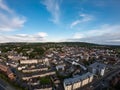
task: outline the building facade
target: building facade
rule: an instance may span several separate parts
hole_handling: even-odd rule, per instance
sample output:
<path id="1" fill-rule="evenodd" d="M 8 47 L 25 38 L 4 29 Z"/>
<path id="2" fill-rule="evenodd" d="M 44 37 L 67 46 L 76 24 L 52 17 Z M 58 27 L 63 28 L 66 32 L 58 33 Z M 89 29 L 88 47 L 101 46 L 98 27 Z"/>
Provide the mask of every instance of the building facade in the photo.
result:
<path id="1" fill-rule="evenodd" d="M 65 79 L 63 85 L 64 83 L 64 89 L 67 90 L 75 90 L 80 88 L 91 82 L 92 82 L 93 78 L 93 74 L 89 72 L 86 72 L 88 73 L 81 75 L 83 76 L 77 75 L 72 78 Z"/>
<path id="2" fill-rule="evenodd" d="M 92 74 L 97 74 L 98 75 L 103 76 L 105 72 L 106 65 L 101 63 L 96 62 L 92 64 L 88 67 L 89 72 L 94 73 Z"/>

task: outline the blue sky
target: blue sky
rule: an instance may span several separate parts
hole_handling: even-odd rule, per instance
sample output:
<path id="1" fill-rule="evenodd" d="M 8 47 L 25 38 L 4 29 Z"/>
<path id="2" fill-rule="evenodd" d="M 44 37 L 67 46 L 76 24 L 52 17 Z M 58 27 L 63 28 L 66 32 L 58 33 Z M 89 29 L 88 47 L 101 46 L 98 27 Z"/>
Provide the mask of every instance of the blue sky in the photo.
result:
<path id="1" fill-rule="evenodd" d="M 120 9 L 119 11 L 120 5 L 120 0 L 0 0 L 0 42 L 52 42 L 71 41 L 75 42 L 73 41 L 87 42 L 103 44 L 111 44 L 120 45 Z"/>

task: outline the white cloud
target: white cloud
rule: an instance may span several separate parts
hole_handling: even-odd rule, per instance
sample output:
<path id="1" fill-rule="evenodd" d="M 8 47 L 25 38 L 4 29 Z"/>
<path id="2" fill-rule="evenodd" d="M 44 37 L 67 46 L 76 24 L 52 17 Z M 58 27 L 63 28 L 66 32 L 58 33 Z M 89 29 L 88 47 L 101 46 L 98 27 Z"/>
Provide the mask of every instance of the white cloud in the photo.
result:
<path id="1" fill-rule="evenodd" d="M 25 17 L 21 16 L 23 17 L 21 17 L 17 15 L 16 14 L 13 10 L 8 7 L 3 1 L 4 0 L 0 0 L 0 11 L 1 9 L 0 14 L 0 31 L 11 31 L 17 29 L 18 29 L 24 26 L 24 24 L 26 21 Z"/>
<path id="2" fill-rule="evenodd" d="M 106 42 L 114 42 L 112 43 L 119 42 L 120 44 L 120 39 L 117 39 L 113 40 L 109 40 Z"/>
<path id="3" fill-rule="evenodd" d="M 51 13 L 52 17 L 51 21 L 56 24 L 58 24 L 60 20 L 60 4 L 61 0 L 43 0 L 42 4 L 46 6 L 46 9 L 49 10 L 47 11 Z"/>
<path id="4" fill-rule="evenodd" d="M 45 38 L 49 35 L 48 34 L 44 32 L 40 32 L 36 34 L 30 34 L 32 35 L 28 34 L 23 34 L 9 35 L 2 35 L 1 33 L 0 38 L 0 43 L 9 42 L 44 42 L 48 39 Z"/>
<path id="5" fill-rule="evenodd" d="M 44 32 L 39 32 L 38 35 L 39 37 L 43 38 L 47 36 L 48 36 L 48 34 Z"/>
<path id="6" fill-rule="evenodd" d="M 71 23 L 70 28 L 72 28 L 77 25 L 81 23 L 91 21 L 93 18 L 93 16 L 85 14 L 80 14 L 81 19 L 76 20 Z"/>
<path id="7" fill-rule="evenodd" d="M 85 37 L 91 37 L 96 36 L 100 36 L 104 34 L 107 34 L 108 36 L 108 32 L 109 33 L 113 34 L 117 32 L 120 32 L 120 25 L 111 25 L 105 24 L 99 27 L 97 28 L 99 29 L 89 30 L 85 30 L 80 32 L 76 32 L 74 35 L 75 37 L 76 34 L 81 36 L 82 35 Z M 79 37 L 79 36 L 78 35 L 78 37 Z"/>
<path id="8" fill-rule="evenodd" d="M 84 38 L 84 35 L 79 33 L 75 33 L 73 37 L 74 38 L 78 39 L 83 38 Z"/>
<path id="9" fill-rule="evenodd" d="M 15 36 L 22 37 L 27 37 L 29 35 L 27 34 L 18 34 Z"/>
<path id="10" fill-rule="evenodd" d="M 90 30 L 86 30 L 82 32 L 83 31 L 79 32 L 76 32 L 73 36 L 73 38 L 65 40 L 68 41 L 73 41 L 78 42 L 76 41 L 87 42 L 93 43 L 104 44 L 119 45 L 120 45 L 120 25 L 110 25 L 106 24 L 104 25 L 103 25 L 99 27 L 97 28 L 99 29 Z"/>
<path id="11" fill-rule="evenodd" d="M 10 13 L 14 13 L 12 12 L 14 11 L 9 8 L 8 7 L 8 6 L 4 4 L 3 0 L 0 0 L 0 8 Z"/>

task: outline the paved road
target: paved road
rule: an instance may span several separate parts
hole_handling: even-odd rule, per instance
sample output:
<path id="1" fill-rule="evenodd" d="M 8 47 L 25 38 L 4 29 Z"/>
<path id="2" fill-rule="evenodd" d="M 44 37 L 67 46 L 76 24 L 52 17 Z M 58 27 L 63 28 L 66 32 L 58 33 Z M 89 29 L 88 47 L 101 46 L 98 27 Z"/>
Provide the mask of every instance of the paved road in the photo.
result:
<path id="1" fill-rule="evenodd" d="M 92 86 L 93 86 L 95 90 L 97 90 L 97 89 L 101 84 L 103 81 L 104 80 L 105 80 L 112 75 L 120 70 L 120 68 L 117 69 L 112 71 L 106 75 L 101 79 L 93 83 Z"/>
<path id="2" fill-rule="evenodd" d="M 5 90 L 6 85 L 0 78 L 0 90 Z"/>
<path id="3" fill-rule="evenodd" d="M 0 84 L 0 90 L 5 90 L 3 86 Z"/>
<path id="4" fill-rule="evenodd" d="M 6 82 L 0 78 L 0 90 L 16 90 L 14 88 L 9 85 L 10 84 Z"/>

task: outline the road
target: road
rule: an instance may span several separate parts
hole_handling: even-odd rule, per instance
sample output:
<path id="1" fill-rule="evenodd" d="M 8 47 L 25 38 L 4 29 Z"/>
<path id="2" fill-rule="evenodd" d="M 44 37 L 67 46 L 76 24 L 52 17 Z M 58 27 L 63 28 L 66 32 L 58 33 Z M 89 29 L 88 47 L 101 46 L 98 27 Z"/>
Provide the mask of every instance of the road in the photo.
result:
<path id="1" fill-rule="evenodd" d="M 0 90 L 6 90 L 6 85 L 3 81 L 3 80 L 0 79 Z"/>
<path id="2" fill-rule="evenodd" d="M 97 89 L 101 84 L 103 81 L 103 80 L 107 80 L 108 76 L 109 77 L 120 70 L 120 68 L 117 69 L 110 72 L 109 73 L 99 80 L 93 83 L 92 85 L 94 88 L 94 90 L 98 90 Z"/>
<path id="3" fill-rule="evenodd" d="M 0 78 L 0 90 L 16 90 L 12 87 L 6 82 Z"/>
<path id="4" fill-rule="evenodd" d="M 0 90 L 5 90 L 3 86 L 0 84 Z"/>

